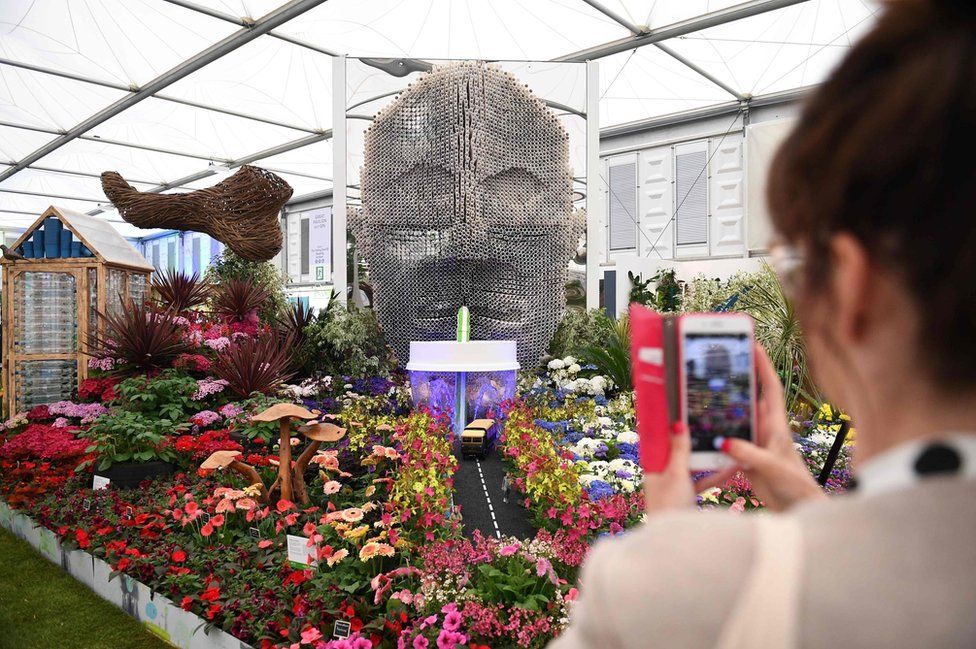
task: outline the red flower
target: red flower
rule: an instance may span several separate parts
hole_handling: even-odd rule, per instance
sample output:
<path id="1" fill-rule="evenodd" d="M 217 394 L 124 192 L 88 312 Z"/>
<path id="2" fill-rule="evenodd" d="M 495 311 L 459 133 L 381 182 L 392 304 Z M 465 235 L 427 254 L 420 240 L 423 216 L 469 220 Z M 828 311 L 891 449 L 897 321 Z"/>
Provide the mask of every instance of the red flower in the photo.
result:
<path id="1" fill-rule="evenodd" d="M 79 548 L 83 549 L 89 547 L 90 543 L 88 533 L 81 529 L 75 530 L 75 537 L 78 543 Z"/>
<path id="2" fill-rule="evenodd" d="M 184 596 L 179 604 L 181 608 L 186 611 L 190 611 L 192 604 L 192 599 L 188 596 Z"/>
<path id="3" fill-rule="evenodd" d="M 308 579 L 304 571 L 299 570 L 295 570 L 290 573 L 285 579 L 281 585 L 286 586 L 292 584 L 299 586 L 303 583 Z"/>
<path id="4" fill-rule="evenodd" d="M 186 560 L 186 553 L 181 549 L 177 549 L 172 553 L 171 558 L 175 563 L 181 563 Z"/>
<path id="5" fill-rule="evenodd" d="M 207 522 L 200 530 L 202 536 L 209 537 L 213 533 L 214 529 L 211 523 Z"/>
<path id="6" fill-rule="evenodd" d="M 292 509 L 296 508 L 295 504 L 288 500 L 282 499 L 277 502 L 276 508 L 279 513 L 284 513 Z"/>
<path id="7" fill-rule="evenodd" d="M 219 587 L 213 586 L 208 588 L 201 593 L 200 598 L 202 601 L 213 602 L 220 598 L 220 594 Z"/>

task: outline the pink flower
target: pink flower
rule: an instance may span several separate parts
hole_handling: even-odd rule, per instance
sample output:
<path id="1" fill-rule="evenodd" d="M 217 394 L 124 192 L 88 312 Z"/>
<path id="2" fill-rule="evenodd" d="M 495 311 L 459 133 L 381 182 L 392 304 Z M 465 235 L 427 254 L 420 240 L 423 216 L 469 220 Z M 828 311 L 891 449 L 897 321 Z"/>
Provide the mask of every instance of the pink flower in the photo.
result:
<path id="1" fill-rule="evenodd" d="M 315 627 L 310 627 L 301 633 L 301 644 L 311 644 L 319 640 L 323 637 L 322 633 Z"/>
<path id="2" fill-rule="evenodd" d="M 502 556 L 512 556 L 518 551 L 519 547 L 517 544 L 509 544 L 511 545 L 502 546 L 499 550 L 499 554 Z"/>
<path id="3" fill-rule="evenodd" d="M 455 631 L 459 628 L 462 621 L 462 615 L 456 611 L 453 611 L 446 614 L 444 620 L 443 628 L 448 631 Z"/>
<path id="4" fill-rule="evenodd" d="M 564 600 L 569 601 L 575 601 L 578 599 L 579 593 L 578 589 L 574 587 L 569 589 L 564 597 Z"/>
<path id="5" fill-rule="evenodd" d="M 420 635 L 414 638 L 412 645 L 414 649 L 427 649 L 429 642 L 424 636 Z"/>
<path id="6" fill-rule="evenodd" d="M 745 509 L 745 498 L 740 496 L 736 500 L 729 508 L 731 512 L 738 513 L 742 513 Z"/>

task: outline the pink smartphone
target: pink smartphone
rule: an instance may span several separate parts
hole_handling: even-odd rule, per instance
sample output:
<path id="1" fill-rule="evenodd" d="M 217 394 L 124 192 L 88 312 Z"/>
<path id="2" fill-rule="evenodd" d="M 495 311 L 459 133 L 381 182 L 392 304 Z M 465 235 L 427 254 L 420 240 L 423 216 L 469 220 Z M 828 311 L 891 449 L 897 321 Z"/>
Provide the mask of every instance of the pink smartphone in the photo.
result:
<path id="1" fill-rule="evenodd" d="M 747 314 L 703 314 L 686 314 L 679 318 L 677 342 L 680 410 L 682 421 L 687 425 L 692 442 L 690 468 L 694 471 L 716 470 L 732 464 L 730 458 L 720 451 L 721 442 L 726 438 L 754 439 L 756 391 L 754 348 L 754 324 Z"/>

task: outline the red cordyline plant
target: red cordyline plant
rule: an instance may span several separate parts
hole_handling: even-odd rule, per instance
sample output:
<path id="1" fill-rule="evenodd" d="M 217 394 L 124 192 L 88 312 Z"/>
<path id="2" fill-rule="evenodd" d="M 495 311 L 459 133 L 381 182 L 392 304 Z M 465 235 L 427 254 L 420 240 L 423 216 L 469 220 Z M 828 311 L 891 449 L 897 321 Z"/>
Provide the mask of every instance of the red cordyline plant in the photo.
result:
<path id="1" fill-rule="evenodd" d="M 269 394 L 295 374 L 290 370 L 291 350 L 293 342 L 292 336 L 280 336 L 273 333 L 266 333 L 255 337 L 241 337 L 230 344 L 214 361 L 212 371 L 218 377 L 227 381 L 229 389 L 241 397 L 247 398 L 254 393 Z"/>
<path id="2" fill-rule="evenodd" d="M 114 359 L 116 363 L 113 372 L 117 374 L 137 374 L 170 367 L 177 356 L 191 350 L 183 340 L 180 325 L 172 319 L 171 315 L 154 309 L 147 310 L 133 300 L 118 313 L 98 314 L 105 325 L 103 333 L 93 333 L 90 337 L 90 349 L 88 354 L 98 359 Z"/>
<path id="3" fill-rule="evenodd" d="M 161 307 L 176 313 L 181 313 L 187 311 L 203 304 L 212 296 L 213 286 L 210 282 L 201 279 L 197 272 L 189 275 L 173 270 L 169 270 L 161 274 L 157 274 L 152 283 L 152 288 Z"/>
<path id="4" fill-rule="evenodd" d="M 285 336 L 291 335 L 296 346 L 301 344 L 304 340 L 306 327 L 315 319 L 311 308 L 303 305 L 297 301 L 287 307 L 283 315 L 278 317 L 278 326 Z"/>
<path id="5" fill-rule="evenodd" d="M 214 311 L 230 322 L 250 320 L 257 321 L 257 311 L 270 297 L 269 292 L 262 286 L 246 281 L 238 279 L 230 279 L 217 287 L 214 299 Z"/>

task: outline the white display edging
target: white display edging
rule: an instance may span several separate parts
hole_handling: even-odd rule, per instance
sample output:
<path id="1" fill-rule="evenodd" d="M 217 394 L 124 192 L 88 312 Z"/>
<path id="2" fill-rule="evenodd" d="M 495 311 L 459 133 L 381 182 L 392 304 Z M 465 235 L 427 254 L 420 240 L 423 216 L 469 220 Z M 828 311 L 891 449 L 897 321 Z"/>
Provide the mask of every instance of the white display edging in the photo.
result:
<path id="1" fill-rule="evenodd" d="M 410 341 L 410 357 L 406 369 L 410 371 L 483 372 L 519 370 L 520 366 L 517 360 L 517 341 L 493 340 L 480 340 L 463 342 L 449 341 Z"/>
<path id="2" fill-rule="evenodd" d="M 121 575 L 110 581 L 111 567 L 106 562 L 84 551 L 65 549 L 53 532 L 35 523 L 31 518 L 12 509 L 0 498 L 0 526 L 30 544 L 43 556 L 92 590 L 99 596 L 112 603 L 144 625 L 148 631 L 181 649 L 254 649 L 221 629 L 213 628 L 208 634 L 205 630 L 207 622 L 193 613 L 184 610 L 167 598 L 152 591 L 149 587 L 126 575 Z"/>

